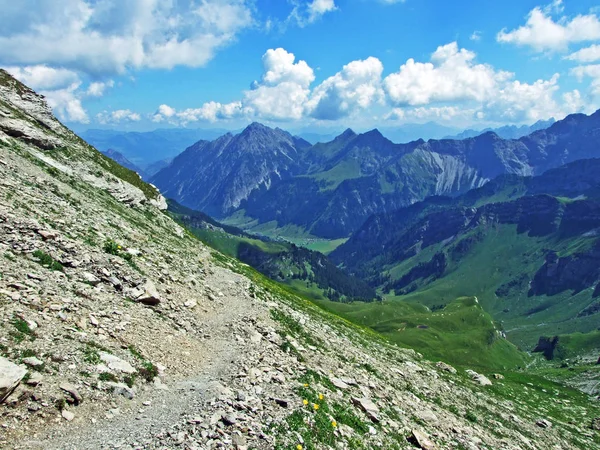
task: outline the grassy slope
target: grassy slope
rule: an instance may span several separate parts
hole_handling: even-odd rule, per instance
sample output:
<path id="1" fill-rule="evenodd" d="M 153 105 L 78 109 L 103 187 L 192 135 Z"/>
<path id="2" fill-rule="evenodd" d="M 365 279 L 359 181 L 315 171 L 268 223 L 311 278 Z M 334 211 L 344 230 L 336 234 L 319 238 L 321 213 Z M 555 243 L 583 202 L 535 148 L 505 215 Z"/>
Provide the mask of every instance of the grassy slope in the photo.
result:
<path id="1" fill-rule="evenodd" d="M 213 248 L 230 257 L 237 258 L 240 245 L 244 244 L 250 244 L 255 246 L 267 253 L 273 254 L 288 251 L 290 247 L 284 243 L 276 242 L 266 242 L 256 239 L 234 236 L 222 232 L 203 229 L 193 229 L 193 234 L 206 244 Z M 326 298 L 322 290 L 316 284 L 296 279 L 288 279 L 284 283 L 297 294 L 304 296 L 313 300 L 325 300 Z M 288 271 L 295 271 L 295 267 L 290 266 Z"/>
<path id="2" fill-rule="evenodd" d="M 501 323 L 511 341 L 525 349 L 531 349 L 541 335 L 567 334 L 577 331 L 590 331 L 598 327 L 593 316 L 577 318 L 579 312 L 594 301 L 589 290 L 575 295 L 567 292 L 551 296 L 529 297 L 521 290 L 501 299 L 495 294 L 498 287 L 524 274 L 533 275 L 544 262 L 544 249 L 549 248 L 557 249 L 560 254 L 569 254 L 588 245 L 591 239 L 559 240 L 557 236 L 543 238 L 529 237 L 525 234 L 518 234 L 514 225 L 500 225 L 487 230 L 484 239 L 478 243 L 459 261 L 451 261 L 444 276 L 407 295 L 394 298 L 430 306 L 445 304 L 460 296 L 477 296 L 485 310 Z M 397 265 L 385 269 L 394 279 L 398 279 L 412 267 L 431 258 L 436 252 L 454 245 L 450 243 L 445 245 L 439 244 L 428 248 L 418 255 Z"/>
<path id="3" fill-rule="evenodd" d="M 318 303 L 323 307 L 364 326 L 368 326 L 399 345 L 416 349 L 431 358 L 440 359 L 460 366 L 499 370 L 524 365 L 527 357 L 515 347 L 500 336 L 491 316 L 485 312 L 474 298 L 457 298 L 443 309 L 432 312 L 422 305 L 395 300 L 387 301 L 375 305 L 354 303 L 348 304 Z"/>

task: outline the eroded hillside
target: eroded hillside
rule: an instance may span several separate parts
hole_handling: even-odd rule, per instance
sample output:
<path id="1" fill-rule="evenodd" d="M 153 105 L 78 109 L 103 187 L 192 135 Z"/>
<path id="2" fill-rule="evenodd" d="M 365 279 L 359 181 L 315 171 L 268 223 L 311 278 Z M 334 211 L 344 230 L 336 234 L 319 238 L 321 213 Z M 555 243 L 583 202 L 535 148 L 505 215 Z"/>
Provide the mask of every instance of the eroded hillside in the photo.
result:
<path id="1" fill-rule="evenodd" d="M 413 350 L 397 348 L 375 334 L 322 311 L 236 261 L 211 251 L 162 212 L 163 197 L 129 171 L 115 166 L 54 120 L 42 99 L 0 71 L 0 328 L 1 372 L 13 378 L 2 378 L 2 393 L 19 386 L 1 403 L 0 447 L 39 449 L 162 448 L 207 449 L 211 448 L 296 449 L 304 448 L 543 449 L 595 448 L 600 440 L 591 425 L 600 412 L 586 395 L 522 373 L 480 374 L 425 360 Z"/>

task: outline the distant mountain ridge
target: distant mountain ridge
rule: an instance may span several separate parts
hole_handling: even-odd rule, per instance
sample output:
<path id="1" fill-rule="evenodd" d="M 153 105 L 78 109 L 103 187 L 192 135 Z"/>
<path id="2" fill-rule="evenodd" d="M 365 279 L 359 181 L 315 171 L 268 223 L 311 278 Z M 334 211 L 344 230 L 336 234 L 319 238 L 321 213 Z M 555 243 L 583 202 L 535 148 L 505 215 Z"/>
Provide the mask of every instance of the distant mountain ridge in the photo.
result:
<path id="1" fill-rule="evenodd" d="M 488 128 L 481 130 L 468 129 L 458 134 L 445 136 L 444 139 L 452 139 L 459 140 L 478 136 L 488 132 L 493 132 L 504 139 L 517 139 L 530 134 L 536 131 L 548 128 L 557 121 L 553 118 L 546 120 L 540 120 L 529 126 L 527 125 L 518 126 L 514 125 L 508 125 L 497 128 Z"/>
<path id="2" fill-rule="evenodd" d="M 215 139 L 228 131 L 217 129 L 212 130 L 192 129 L 159 129 L 148 132 L 127 132 L 111 130 L 89 129 L 80 134 L 88 142 L 103 152 L 111 149 L 118 152 L 142 169 L 155 162 L 172 158 L 197 141 L 203 139 Z"/>
<path id="3" fill-rule="evenodd" d="M 600 112 L 591 115 L 575 114 L 520 139 L 504 139 L 492 132 L 461 140 L 419 140 L 403 144 L 395 144 L 376 130 L 360 134 L 347 130 L 330 142 L 312 145 L 281 130 L 253 124 L 236 136 L 228 134 L 212 142 L 201 141 L 192 146 L 151 179 L 166 195 L 191 208 L 202 210 L 220 219 L 246 228 L 264 224 L 273 224 L 277 227 L 293 226 L 313 235 L 330 239 L 346 237 L 360 226 L 370 215 L 402 208 L 432 195 L 456 196 L 483 185 L 501 174 L 532 176 L 575 160 L 599 156 L 600 150 L 596 144 L 600 129 Z"/>

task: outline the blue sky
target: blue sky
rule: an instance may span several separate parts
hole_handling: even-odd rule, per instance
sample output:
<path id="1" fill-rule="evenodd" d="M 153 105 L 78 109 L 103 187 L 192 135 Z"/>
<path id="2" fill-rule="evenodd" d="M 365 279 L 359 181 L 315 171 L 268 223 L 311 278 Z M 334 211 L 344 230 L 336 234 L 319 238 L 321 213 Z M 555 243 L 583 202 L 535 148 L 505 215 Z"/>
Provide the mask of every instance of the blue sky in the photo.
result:
<path id="1" fill-rule="evenodd" d="M 600 107 L 600 7 L 590 0 L 505 1 L 373 0 L 52 0 L 0 0 L 4 22 L 0 30 L 0 65 L 46 96 L 59 118 L 77 129 L 99 127 L 142 130 L 175 126 L 237 129 L 254 120 L 289 129 L 367 128 L 433 121 L 451 126 L 483 128 L 487 126 L 528 123 L 576 112 L 590 112 Z"/>

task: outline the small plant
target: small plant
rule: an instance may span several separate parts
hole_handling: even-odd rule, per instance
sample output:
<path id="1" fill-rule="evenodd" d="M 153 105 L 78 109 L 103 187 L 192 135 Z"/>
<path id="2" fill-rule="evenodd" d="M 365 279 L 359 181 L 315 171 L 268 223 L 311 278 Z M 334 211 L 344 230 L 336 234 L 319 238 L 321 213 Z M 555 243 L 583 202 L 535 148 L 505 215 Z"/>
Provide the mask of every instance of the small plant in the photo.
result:
<path id="1" fill-rule="evenodd" d="M 98 350 L 88 344 L 84 350 L 84 360 L 89 363 L 94 364 L 98 364 L 102 361 L 101 360 Z"/>
<path id="2" fill-rule="evenodd" d="M 103 245 L 103 249 L 106 253 L 123 258 L 133 266 L 136 266 L 133 262 L 133 255 L 125 251 L 123 247 L 112 239 L 108 239 Z"/>
<path id="3" fill-rule="evenodd" d="M 101 372 L 98 378 L 100 381 L 117 382 L 118 382 L 118 378 L 113 374 L 108 372 Z"/>
<path id="4" fill-rule="evenodd" d="M 147 382 L 150 382 L 154 380 L 154 378 L 158 376 L 158 367 L 150 362 L 146 361 L 142 364 L 142 368 L 139 369 L 138 372 Z"/>
<path id="5" fill-rule="evenodd" d="M 128 348 L 132 355 L 136 358 L 142 360 L 144 360 L 144 358 L 140 351 L 135 347 L 132 345 L 131 344 Z"/>
<path id="6" fill-rule="evenodd" d="M 62 412 L 64 409 L 66 405 L 66 401 L 65 398 L 61 398 L 56 400 L 55 405 L 56 409 L 57 409 Z"/>
<path id="7" fill-rule="evenodd" d="M 105 252 L 112 255 L 119 256 L 122 248 L 121 246 L 111 239 L 109 239 L 104 243 L 103 248 L 104 252 Z"/>
<path id="8" fill-rule="evenodd" d="M 63 272 L 64 268 L 62 264 L 55 260 L 48 254 L 40 250 L 35 250 L 32 255 L 37 259 L 39 264 L 51 270 Z"/>
<path id="9" fill-rule="evenodd" d="M 30 349 L 26 349 L 21 352 L 21 358 L 35 357 L 38 354 L 33 350 Z"/>
<path id="10" fill-rule="evenodd" d="M 476 423 L 478 422 L 478 418 L 477 417 L 472 411 L 468 411 L 465 415 L 465 418 L 471 422 Z"/>
<path id="11" fill-rule="evenodd" d="M 124 383 L 130 388 L 133 388 L 136 379 L 135 375 L 128 375 L 130 376 L 125 376 L 123 379 Z"/>
<path id="12" fill-rule="evenodd" d="M 26 321 L 20 318 L 14 318 L 12 322 L 11 322 L 18 332 L 29 335 L 33 334 L 33 332 Z"/>

